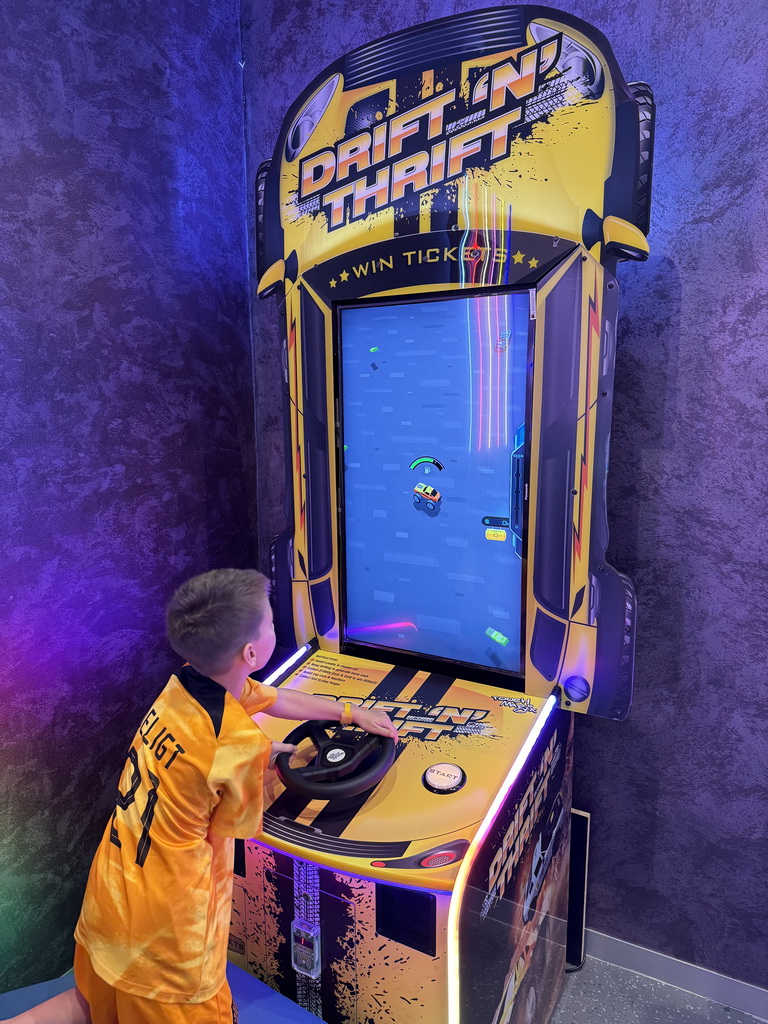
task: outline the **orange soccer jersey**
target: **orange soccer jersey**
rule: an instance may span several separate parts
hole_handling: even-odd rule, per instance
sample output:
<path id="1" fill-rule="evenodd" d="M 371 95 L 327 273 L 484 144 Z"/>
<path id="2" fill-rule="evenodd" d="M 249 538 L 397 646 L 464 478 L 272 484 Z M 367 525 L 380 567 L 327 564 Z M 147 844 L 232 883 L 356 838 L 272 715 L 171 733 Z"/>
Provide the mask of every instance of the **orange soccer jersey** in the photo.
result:
<path id="1" fill-rule="evenodd" d="M 272 744 L 250 717 L 273 706 L 277 691 L 248 679 L 239 701 L 220 685 L 187 666 L 164 687 L 136 733 L 120 782 L 116 806 L 92 864 L 75 939 L 86 949 L 98 975 L 119 990 L 170 1003 L 207 1001 L 225 982 L 226 950 L 230 922 L 234 838 L 249 838 L 261 829 L 263 802 L 263 776 Z"/>

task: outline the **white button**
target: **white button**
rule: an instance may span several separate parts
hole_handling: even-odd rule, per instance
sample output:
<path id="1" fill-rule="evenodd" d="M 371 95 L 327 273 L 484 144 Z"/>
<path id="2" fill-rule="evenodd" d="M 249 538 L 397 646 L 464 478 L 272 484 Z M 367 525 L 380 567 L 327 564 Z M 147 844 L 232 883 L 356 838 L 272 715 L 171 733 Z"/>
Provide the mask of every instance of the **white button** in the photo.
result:
<path id="1" fill-rule="evenodd" d="M 424 774 L 424 781 L 427 787 L 437 792 L 450 792 L 462 787 L 466 779 L 465 773 L 459 766 L 449 763 L 438 763 L 429 767 Z"/>

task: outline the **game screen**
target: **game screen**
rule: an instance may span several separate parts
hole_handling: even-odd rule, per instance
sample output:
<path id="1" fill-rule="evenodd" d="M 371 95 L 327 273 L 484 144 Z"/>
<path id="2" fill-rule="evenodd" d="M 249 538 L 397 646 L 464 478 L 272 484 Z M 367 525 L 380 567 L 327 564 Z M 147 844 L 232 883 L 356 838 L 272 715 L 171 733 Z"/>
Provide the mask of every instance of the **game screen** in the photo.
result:
<path id="1" fill-rule="evenodd" d="M 526 390 L 529 355 L 529 292 L 512 292 L 340 309 L 339 330 L 341 441 L 344 471 L 341 521 L 345 603 L 344 640 L 521 674 L 522 564 Z"/>

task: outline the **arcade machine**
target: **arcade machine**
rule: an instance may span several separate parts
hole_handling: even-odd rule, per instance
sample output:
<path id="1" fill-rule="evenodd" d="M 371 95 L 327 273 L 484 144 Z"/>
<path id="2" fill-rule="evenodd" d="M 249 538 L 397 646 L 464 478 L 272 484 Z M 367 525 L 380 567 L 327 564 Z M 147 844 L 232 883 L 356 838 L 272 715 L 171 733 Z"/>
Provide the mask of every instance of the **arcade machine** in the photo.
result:
<path id="1" fill-rule="evenodd" d="M 635 604 L 631 582 L 607 563 L 606 491 L 618 300 L 616 261 L 647 256 L 653 104 L 648 86 L 625 83 L 606 38 L 577 18 L 543 7 L 523 5 L 465 13 L 400 32 L 345 55 L 313 81 L 288 112 L 273 157 L 257 175 L 259 293 L 277 295 L 281 307 L 291 528 L 272 546 L 276 626 L 284 657 L 266 681 L 334 698 L 346 705 L 343 722 L 357 705 L 386 709 L 399 726 L 398 745 L 334 722 L 289 726 L 267 717 L 260 724 L 271 737 L 300 744 L 293 761 L 282 755 L 267 794 L 263 833 L 244 844 L 237 859 L 230 952 L 234 961 L 330 1024 L 547 1024 L 564 981 L 574 711 L 623 720 L 632 694 Z"/>

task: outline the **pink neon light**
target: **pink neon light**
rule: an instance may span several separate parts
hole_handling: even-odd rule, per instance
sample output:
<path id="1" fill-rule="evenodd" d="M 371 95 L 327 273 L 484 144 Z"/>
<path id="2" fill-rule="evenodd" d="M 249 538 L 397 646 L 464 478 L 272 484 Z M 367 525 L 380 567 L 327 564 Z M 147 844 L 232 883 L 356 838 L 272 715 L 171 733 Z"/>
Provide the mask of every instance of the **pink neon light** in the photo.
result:
<path id="1" fill-rule="evenodd" d="M 494 428 L 494 388 L 498 396 L 499 392 L 498 384 L 495 380 L 494 369 L 494 327 L 490 313 L 490 300 L 485 298 L 485 319 L 487 326 L 487 337 L 485 340 L 488 347 L 488 366 L 490 369 L 490 381 L 488 385 L 488 440 L 487 446 L 490 450 L 490 435 Z"/>
<path id="2" fill-rule="evenodd" d="M 408 621 L 387 624 L 383 624 L 355 627 L 347 629 L 347 635 L 375 632 L 384 632 L 409 627 L 418 631 L 418 627 L 413 623 Z"/>
<path id="3" fill-rule="evenodd" d="M 497 348 L 497 391 L 496 414 L 496 447 L 498 448 L 500 444 L 501 397 L 501 349 Z M 494 306 L 494 317 L 495 315 L 494 335 L 497 339 L 497 344 L 500 333 L 500 320 L 498 308 L 499 299 L 498 294 L 493 298 Z"/>
<path id="4" fill-rule="evenodd" d="M 478 441 L 477 450 L 481 450 L 484 431 L 484 405 L 483 401 L 485 385 L 483 357 L 482 332 L 480 312 L 480 305 L 481 299 L 477 298 L 474 301 L 474 309 L 476 317 L 476 334 L 478 342 L 479 362 L 480 373 L 478 391 L 479 389 L 479 418 Z"/>
<path id="5" fill-rule="evenodd" d="M 504 440 L 505 448 L 508 444 L 508 431 L 509 417 L 510 395 L 510 383 L 509 360 L 512 337 L 511 335 L 505 350 L 505 394 L 504 417 Z M 512 324 L 512 331 L 514 331 L 516 326 L 513 317 Z"/>
<path id="6" fill-rule="evenodd" d="M 557 701 L 555 696 L 551 695 L 546 702 L 480 826 L 474 837 L 460 866 L 449 908 L 447 932 L 448 1024 L 461 1024 L 458 929 L 459 915 L 469 873 L 478 851 L 492 827 L 505 800 L 523 768 Z"/>
<path id="7" fill-rule="evenodd" d="M 469 429 L 468 451 L 472 452 L 474 427 L 475 407 L 474 380 L 472 350 L 471 318 L 470 313 L 470 304 L 467 300 L 465 308 L 467 331 L 467 338 L 469 365 L 469 379 L 468 386 L 470 402 Z"/>

